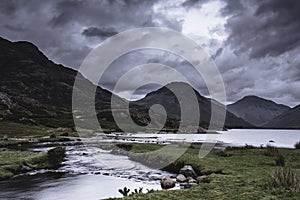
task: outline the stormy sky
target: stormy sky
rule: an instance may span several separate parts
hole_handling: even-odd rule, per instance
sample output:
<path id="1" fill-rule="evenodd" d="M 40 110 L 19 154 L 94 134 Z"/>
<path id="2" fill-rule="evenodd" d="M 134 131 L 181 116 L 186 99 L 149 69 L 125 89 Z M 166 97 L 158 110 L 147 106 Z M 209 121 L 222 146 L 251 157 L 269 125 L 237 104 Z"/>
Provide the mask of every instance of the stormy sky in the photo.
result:
<path id="1" fill-rule="evenodd" d="M 0 0 L 0 36 L 13 41 L 25 40 L 33 42 L 51 59 L 56 62 L 72 68 L 78 69 L 84 59 L 92 49 L 109 37 L 129 29 L 143 27 L 166 27 L 180 32 L 194 40 L 211 55 L 222 75 L 225 85 L 228 102 L 233 102 L 247 95 L 255 95 L 291 106 L 299 105 L 300 96 L 300 0 L 211 0 L 184 0 L 166 1 L 126 0 L 78 1 L 56 0 L 50 1 L 26 0 Z M 202 95 L 209 95 L 204 82 L 193 71 L 187 62 L 168 53 L 154 50 L 145 50 L 138 52 L 131 53 L 116 60 L 101 82 L 101 86 L 110 89 L 120 76 L 129 69 L 137 65 L 154 62 L 161 63 L 172 66 L 185 75 Z M 139 90 L 136 97 L 141 97 L 146 93 L 157 88 L 150 86 Z M 164 72 L 151 71 L 145 72 L 154 79 Z M 139 81 L 132 80 L 132 84 Z M 124 87 L 124 92 L 129 88 Z"/>

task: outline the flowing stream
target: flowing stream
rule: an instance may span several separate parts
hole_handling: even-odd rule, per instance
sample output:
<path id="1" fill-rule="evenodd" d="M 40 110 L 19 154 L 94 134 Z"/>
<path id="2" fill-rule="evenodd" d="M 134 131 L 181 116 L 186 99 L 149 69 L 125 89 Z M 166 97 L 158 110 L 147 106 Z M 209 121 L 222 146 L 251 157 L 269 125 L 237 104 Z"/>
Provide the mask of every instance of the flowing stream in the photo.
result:
<path id="1" fill-rule="evenodd" d="M 147 192 L 147 189 L 152 189 L 159 190 L 161 189 L 159 180 L 163 177 L 171 174 L 160 170 L 152 169 L 136 162 L 129 160 L 127 156 L 113 155 L 109 151 L 105 151 L 96 147 L 88 150 L 84 145 L 72 145 L 66 147 L 66 160 L 63 167 L 56 170 L 48 171 L 42 170 L 28 173 L 25 175 L 19 176 L 9 180 L 0 182 L 0 199 L 23 200 L 78 200 L 97 200 L 112 197 L 123 197 L 117 190 L 126 187 L 132 190 L 143 186 L 143 192 Z M 29 149 L 35 151 L 47 151 L 52 147 L 44 147 L 39 144 Z"/>

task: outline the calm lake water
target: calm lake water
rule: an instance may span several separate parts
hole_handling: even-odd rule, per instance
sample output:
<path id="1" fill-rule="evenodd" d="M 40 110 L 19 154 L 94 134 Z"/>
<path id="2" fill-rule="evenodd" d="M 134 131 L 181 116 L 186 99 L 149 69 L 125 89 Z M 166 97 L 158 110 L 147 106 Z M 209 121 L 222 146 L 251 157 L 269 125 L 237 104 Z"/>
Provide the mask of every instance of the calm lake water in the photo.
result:
<path id="1" fill-rule="evenodd" d="M 296 142 L 300 141 L 300 130 L 282 130 L 260 129 L 233 129 L 228 131 L 220 131 L 221 134 L 135 134 L 135 136 L 146 137 L 152 137 L 156 136 L 158 141 L 175 141 L 198 142 L 202 142 L 215 140 L 219 143 L 223 143 L 226 145 L 238 146 L 242 146 L 246 144 L 256 146 L 265 145 L 270 144 L 278 147 L 293 148 Z"/>
<path id="2" fill-rule="evenodd" d="M 0 199 L 47 200 L 71 200 L 97 200 L 112 197 L 121 197 L 122 195 L 117 190 L 126 186 L 132 190 L 139 187 L 143 187 L 146 193 L 146 189 L 161 189 L 159 179 L 170 174 L 160 170 L 152 169 L 136 162 L 129 160 L 127 156 L 112 155 L 109 151 L 105 151 L 98 148 L 90 148 L 88 151 L 84 145 L 79 145 L 75 146 L 67 146 L 67 157 L 63 167 L 55 171 L 40 171 L 11 179 L 6 181 L 0 181 Z M 247 144 L 257 146 L 270 144 L 280 147 L 293 148 L 295 143 L 300 140 L 300 130 L 247 130 L 236 129 L 222 132 L 218 134 L 131 134 L 135 138 L 133 142 L 161 142 L 176 141 L 201 142 L 214 140 L 221 144 L 228 145 L 238 146 Z M 39 145 L 29 148 L 33 151 L 46 151 L 50 149 Z M 150 137 L 157 137 L 155 139 Z"/>

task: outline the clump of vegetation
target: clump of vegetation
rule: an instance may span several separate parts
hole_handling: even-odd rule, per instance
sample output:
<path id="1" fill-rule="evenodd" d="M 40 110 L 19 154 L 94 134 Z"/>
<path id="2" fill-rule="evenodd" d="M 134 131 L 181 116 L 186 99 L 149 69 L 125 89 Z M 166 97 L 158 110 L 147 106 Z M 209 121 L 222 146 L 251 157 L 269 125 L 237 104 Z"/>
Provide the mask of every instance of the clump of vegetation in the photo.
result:
<path id="1" fill-rule="evenodd" d="M 134 191 L 130 194 L 132 195 L 139 194 L 143 194 L 142 189 L 143 191 L 143 187 L 139 187 L 139 189 L 134 189 Z"/>
<path id="2" fill-rule="evenodd" d="M 126 187 L 125 187 L 122 189 L 117 190 L 125 197 L 128 196 L 138 195 L 143 194 L 143 187 L 141 187 L 138 189 L 134 189 L 134 191 L 129 194 L 130 191 L 131 190 Z M 152 190 L 148 190 L 148 192 L 154 192 L 153 188 Z"/>
<path id="3" fill-rule="evenodd" d="M 300 149 L 300 141 L 296 143 L 295 146 L 296 149 Z"/>
<path id="4" fill-rule="evenodd" d="M 300 178 L 298 174 L 297 174 L 289 168 L 279 168 L 275 170 L 270 174 L 269 179 L 267 184 L 269 189 L 283 189 L 296 191 L 300 191 Z"/>
<path id="5" fill-rule="evenodd" d="M 277 148 L 271 145 L 267 145 L 266 148 L 265 153 L 264 151 L 264 155 L 269 156 L 278 156 L 279 154 L 279 153 Z"/>
<path id="6" fill-rule="evenodd" d="M 20 173 L 26 172 L 26 171 L 39 169 L 48 167 L 44 164 L 47 163 L 47 157 L 45 153 L 41 153 L 24 151 L 19 151 L 11 150 L 3 148 L 0 148 L 0 180 L 2 180 L 10 178 Z"/>
<path id="7" fill-rule="evenodd" d="M 65 142 L 72 141 L 72 139 L 63 137 L 58 137 L 54 138 L 43 138 L 39 139 L 39 142 Z"/>
<path id="8" fill-rule="evenodd" d="M 56 148 L 49 150 L 47 153 L 48 160 L 49 164 L 52 168 L 56 168 L 60 167 L 62 162 L 64 159 L 66 155 L 66 153 L 65 155 L 66 151 L 65 148 L 61 147 L 56 147 Z"/>
<path id="9" fill-rule="evenodd" d="M 283 155 L 277 155 L 275 159 L 275 163 L 277 167 L 278 166 L 284 167 L 285 165 L 285 160 Z"/>
<path id="10" fill-rule="evenodd" d="M 51 134 L 50 137 L 51 138 L 56 138 L 56 135 L 55 134 Z"/>
<path id="11" fill-rule="evenodd" d="M 62 136 L 69 136 L 69 133 L 67 132 L 65 132 L 60 135 Z"/>
<path id="12" fill-rule="evenodd" d="M 126 187 L 125 187 L 122 189 L 117 190 L 125 197 L 125 196 L 129 196 L 128 195 L 130 191 L 131 190 Z"/>
<path id="13" fill-rule="evenodd" d="M 128 144 L 124 143 L 126 144 L 120 143 L 116 145 L 117 147 L 122 149 L 126 151 L 130 151 L 132 149 L 132 145 L 130 144 Z"/>
<path id="14" fill-rule="evenodd" d="M 215 154 L 221 157 L 228 157 L 233 156 L 225 151 L 227 150 L 215 150 L 215 152 L 214 150 Z"/>

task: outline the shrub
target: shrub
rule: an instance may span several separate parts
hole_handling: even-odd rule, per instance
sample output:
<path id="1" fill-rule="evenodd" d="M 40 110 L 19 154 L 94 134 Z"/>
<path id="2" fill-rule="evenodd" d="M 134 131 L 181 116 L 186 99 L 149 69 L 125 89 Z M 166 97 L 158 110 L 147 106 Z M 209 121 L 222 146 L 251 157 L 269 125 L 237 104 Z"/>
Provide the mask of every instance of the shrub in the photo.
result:
<path id="1" fill-rule="evenodd" d="M 264 155 L 269 156 L 277 156 L 279 153 L 277 148 L 271 145 L 267 145 L 266 147 L 266 151 L 265 149 Z"/>
<path id="2" fill-rule="evenodd" d="M 132 149 L 132 145 L 131 144 L 127 144 L 119 143 L 121 144 L 116 144 L 117 147 L 122 149 L 126 151 L 130 151 Z"/>
<path id="3" fill-rule="evenodd" d="M 285 160 L 283 156 L 281 155 L 277 155 L 276 159 L 275 157 L 275 162 L 276 166 L 279 166 L 284 167 L 285 165 Z"/>
<path id="4" fill-rule="evenodd" d="M 62 147 L 57 147 L 53 149 L 52 149 L 47 152 L 48 164 L 49 162 L 50 167 L 55 168 L 57 168 L 61 166 L 61 163 L 65 157 L 65 152 L 66 152 L 64 148 Z"/>
<path id="5" fill-rule="evenodd" d="M 56 135 L 55 134 L 51 134 L 50 137 L 51 138 L 56 138 Z"/>
<path id="6" fill-rule="evenodd" d="M 63 133 L 62 132 L 61 136 L 69 136 L 69 133 L 67 132 Z"/>
<path id="7" fill-rule="evenodd" d="M 296 143 L 295 146 L 296 149 L 300 149 L 300 141 Z"/>
<path id="8" fill-rule="evenodd" d="M 215 150 L 214 152 L 217 156 L 224 157 L 228 157 L 232 156 L 232 155 L 228 153 L 224 150 Z"/>
<path id="9" fill-rule="evenodd" d="M 117 190 L 125 197 L 128 196 L 128 195 L 130 191 L 131 190 L 126 187 L 125 187 L 122 189 Z"/>
<path id="10" fill-rule="evenodd" d="M 284 189 L 296 191 L 300 191 L 300 179 L 299 175 L 294 172 L 289 168 L 279 168 L 275 170 L 269 175 L 269 179 L 267 184 L 269 189 Z"/>

